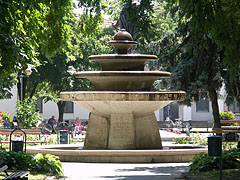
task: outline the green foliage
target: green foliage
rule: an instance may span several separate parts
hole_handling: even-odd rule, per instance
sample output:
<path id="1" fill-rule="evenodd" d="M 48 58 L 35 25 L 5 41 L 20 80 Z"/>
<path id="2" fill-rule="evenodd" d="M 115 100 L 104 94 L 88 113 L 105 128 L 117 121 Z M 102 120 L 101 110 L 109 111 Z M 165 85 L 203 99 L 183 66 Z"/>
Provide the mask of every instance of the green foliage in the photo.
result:
<path id="1" fill-rule="evenodd" d="M 223 111 L 225 112 L 221 112 L 219 113 L 220 119 L 221 120 L 236 120 L 235 115 L 234 116 L 233 112 L 229 111 Z"/>
<path id="2" fill-rule="evenodd" d="M 35 128 L 39 118 L 39 115 L 35 114 L 35 111 L 36 99 L 32 98 L 34 99 L 25 98 L 22 103 L 22 105 L 18 100 L 15 108 L 16 110 L 16 116 L 19 121 L 20 127 L 23 128 L 30 129 Z"/>
<path id="3" fill-rule="evenodd" d="M 62 169 L 62 165 L 60 161 L 58 160 L 56 156 L 49 154 L 48 154 L 44 156 L 42 154 L 38 154 L 33 157 L 33 158 L 35 161 L 34 168 L 33 166 L 32 171 L 43 173 L 47 173 L 52 174 L 56 176 L 63 175 Z"/>
<path id="4" fill-rule="evenodd" d="M 28 64 L 39 65 L 37 58 L 36 60 L 37 50 L 41 44 L 43 51 L 49 55 L 56 53 L 57 50 L 64 48 L 69 44 L 69 35 L 70 29 L 67 21 L 72 8 L 72 1 L 70 0 L 60 1 L 62 0 L 49 1 L 41 0 L 36 2 L 34 1 L 28 1 L 4 0 L 0 2 L 0 14 L 1 18 L 0 23 L 1 24 L 0 29 L 1 34 L 0 41 L 5 43 L 0 44 L 0 75 L 8 76 L 12 72 L 16 72 L 20 69 L 25 70 Z"/>
<path id="5" fill-rule="evenodd" d="M 46 174 L 53 175 L 57 177 L 63 175 L 63 171 L 61 162 L 58 160 L 56 156 L 48 154 L 44 156 L 41 154 L 32 155 L 21 152 L 15 153 L 17 152 L 10 151 L 12 152 L 7 152 L 1 151 L 0 154 L 0 159 L 2 159 L 5 165 L 6 164 L 7 165 L 9 169 L 16 170 L 22 170 L 26 171 L 27 170 L 41 174 Z"/>
<path id="6" fill-rule="evenodd" d="M 173 138 L 173 142 L 176 144 L 190 144 L 191 143 L 191 139 L 190 136 L 186 136 L 188 137 L 179 137 Z"/>
<path id="7" fill-rule="evenodd" d="M 199 31 L 205 32 L 207 37 L 211 37 L 214 43 L 215 43 L 220 47 L 224 47 L 224 60 L 227 65 L 230 70 L 231 68 L 231 74 L 234 75 L 234 73 L 238 72 L 238 68 L 240 64 L 239 48 L 240 34 L 239 35 L 240 30 L 240 26 L 239 22 L 240 18 L 240 11 L 238 7 L 238 1 L 224 0 L 213 1 L 205 0 L 201 0 L 197 1 L 193 0 L 180 0 L 182 1 L 174 0 L 168 0 L 169 3 L 170 1 L 173 5 L 178 4 L 181 13 L 181 17 L 186 17 L 191 24 L 192 31 L 194 34 L 195 39 L 199 42 L 199 46 L 204 46 L 204 42 Z"/>
<path id="8" fill-rule="evenodd" d="M 0 74 L 0 100 L 3 99 L 7 99 L 11 98 L 12 94 L 11 91 L 11 87 L 12 89 L 13 85 L 17 83 L 17 75 L 16 73 L 12 73 L 7 76 L 1 76 Z"/>
<path id="9" fill-rule="evenodd" d="M 219 114 L 220 120 L 236 120 L 235 115 L 234 116 L 233 112 L 229 111 L 223 111 L 225 112 L 220 112 Z M 223 123 L 220 125 L 225 126 L 238 126 L 238 123 L 230 123 L 228 124 L 224 123 L 223 125 Z"/>
<path id="10" fill-rule="evenodd" d="M 6 118 L 7 117 L 9 121 L 11 121 L 11 117 L 9 113 L 7 112 L 0 112 L 0 119 L 2 120 Z"/>
<path id="11" fill-rule="evenodd" d="M 149 30 L 154 27 L 153 26 L 151 19 L 153 11 L 152 1 L 150 0 L 142 0 L 136 5 L 133 4 L 133 0 L 126 0 L 126 2 L 128 5 L 128 6 L 125 10 L 125 11 L 127 14 L 127 21 L 133 24 L 137 30 L 137 31 L 139 34 L 137 38 L 141 37 L 140 38 L 140 40 L 143 44 L 144 41 L 149 39 L 153 36 L 152 31 Z"/>
<path id="12" fill-rule="evenodd" d="M 203 153 L 199 153 L 201 154 L 195 157 L 191 160 L 190 169 L 189 171 L 192 172 L 204 172 L 208 171 L 217 170 L 219 169 L 219 157 L 211 157 L 206 154 Z M 240 153 L 239 149 L 231 149 L 233 150 L 225 151 L 222 154 L 222 159 L 223 169 L 235 169 L 240 168 Z"/>
<path id="13" fill-rule="evenodd" d="M 184 137 L 177 137 L 173 139 L 173 142 L 177 144 L 192 144 L 201 145 L 205 145 L 209 144 L 207 142 L 207 138 L 198 132 L 196 133 L 191 133 L 190 136 Z"/>
<path id="14" fill-rule="evenodd" d="M 0 112 L 0 122 L 1 126 L 4 126 L 4 121 L 7 116 L 9 123 L 11 121 L 11 117 L 9 113 L 7 112 Z"/>

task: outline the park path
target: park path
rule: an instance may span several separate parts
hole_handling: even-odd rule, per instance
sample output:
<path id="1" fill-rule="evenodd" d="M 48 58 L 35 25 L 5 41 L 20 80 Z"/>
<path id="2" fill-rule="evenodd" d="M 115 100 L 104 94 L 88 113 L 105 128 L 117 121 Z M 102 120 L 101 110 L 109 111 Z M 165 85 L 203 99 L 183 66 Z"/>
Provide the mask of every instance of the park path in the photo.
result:
<path id="1" fill-rule="evenodd" d="M 137 164 L 125 163 L 86 163 L 66 162 L 62 162 L 65 177 L 60 180 L 181 180 L 181 173 L 189 171 L 189 163 L 144 163 L 146 164 L 141 163 Z M 185 134 L 178 134 L 164 131 L 160 130 L 161 137 L 164 139 L 169 140 L 174 137 L 185 137 Z M 165 143 L 172 143 L 170 142 L 162 142 Z"/>
<path id="2" fill-rule="evenodd" d="M 62 180 L 116 180 L 172 180 L 181 179 L 181 174 L 188 171 L 188 163 L 162 163 L 140 164 L 136 164 L 114 163 L 80 163 L 62 162 L 65 176 Z"/>

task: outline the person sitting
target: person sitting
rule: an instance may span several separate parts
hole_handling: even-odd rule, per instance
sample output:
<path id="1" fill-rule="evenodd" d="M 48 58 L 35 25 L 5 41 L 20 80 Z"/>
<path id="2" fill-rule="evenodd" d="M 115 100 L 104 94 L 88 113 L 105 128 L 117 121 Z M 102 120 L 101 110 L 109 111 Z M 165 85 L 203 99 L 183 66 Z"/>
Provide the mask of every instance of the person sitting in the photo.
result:
<path id="1" fill-rule="evenodd" d="M 12 125 L 12 129 L 18 128 L 19 126 L 19 122 L 17 118 L 16 117 L 15 115 L 13 118 Z"/>
<path id="2" fill-rule="evenodd" d="M 10 125 L 8 119 L 8 117 L 5 117 L 4 122 L 4 129 L 10 129 Z"/>
<path id="3" fill-rule="evenodd" d="M 56 120 L 54 115 L 52 115 L 52 116 L 48 121 L 48 125 L 50 125 L 52 129 L 52 133 L 55 133 L 54 128 L 55 123 L 56 125 Z"/>

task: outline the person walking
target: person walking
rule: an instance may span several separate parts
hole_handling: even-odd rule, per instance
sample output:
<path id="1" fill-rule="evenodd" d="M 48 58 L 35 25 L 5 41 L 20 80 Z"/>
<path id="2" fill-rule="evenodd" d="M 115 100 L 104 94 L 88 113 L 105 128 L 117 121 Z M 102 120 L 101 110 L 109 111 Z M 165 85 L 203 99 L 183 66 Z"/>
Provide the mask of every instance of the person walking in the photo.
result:
<path id="1" fill-rule="evenodd" d="M 36 130 L 37 129 L 42 126 L 44 125 L 43 120 L 40 114 L 40 110 L 38 109 L 36 109 L 34 114 L 37 116 L 38 121 L 36 126 Z"/>

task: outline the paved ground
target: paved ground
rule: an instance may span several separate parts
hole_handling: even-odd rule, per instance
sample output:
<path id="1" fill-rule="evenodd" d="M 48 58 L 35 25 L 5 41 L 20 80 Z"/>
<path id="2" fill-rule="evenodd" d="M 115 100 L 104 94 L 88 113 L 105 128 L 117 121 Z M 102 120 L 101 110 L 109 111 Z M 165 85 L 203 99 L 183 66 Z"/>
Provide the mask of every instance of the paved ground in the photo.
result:
<path id="1" fill-rule="evenodd" d="M 181 179 L 181 174 L 188 171 L 189 167 L 188 168 L 189 163 L 162 163 L 140 164 L 134 164 L 112 163 L 79 163 L 63 162 L 64 173 L 66 177 L 62 179 L 69 180 L 172 180 Z M 180 137 L 187 136 L 184 134 L 178 134 L 170 132 L 163 131 L 159 130 L 162 138 L 170 139 L 174 137 Z M 169 142 L 163 142 L 164 144 Z"/>
<path id="2" fill-rule="evenodd" d="M 141 164 L 127 164 L 113 163 L 115 164 L 109 163 L 77 163 L 63 162 L 64 173 L 66 177 L 65 180 L 172 180 L 181 179 L 181 174 L 188 171 L 188 163 L 163 163 Z"/>

